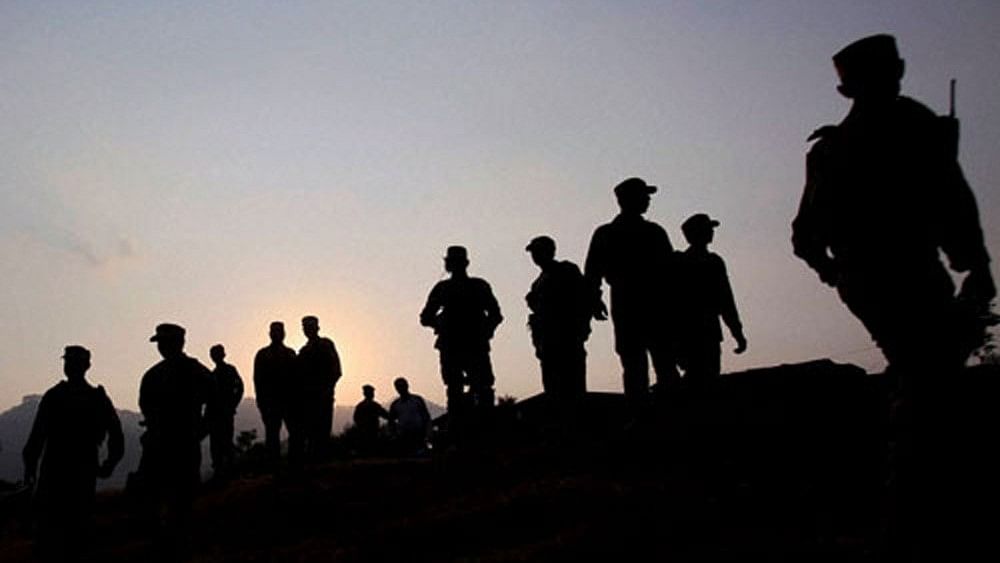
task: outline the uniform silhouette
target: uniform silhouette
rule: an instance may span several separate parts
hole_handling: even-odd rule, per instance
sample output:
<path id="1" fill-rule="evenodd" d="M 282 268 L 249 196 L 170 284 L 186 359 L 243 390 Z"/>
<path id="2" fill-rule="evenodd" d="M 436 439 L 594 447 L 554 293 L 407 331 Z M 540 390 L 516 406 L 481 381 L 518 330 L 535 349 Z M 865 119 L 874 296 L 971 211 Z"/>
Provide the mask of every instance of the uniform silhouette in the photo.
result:
<path id="1" fill-rule="evenodd" d="M 720 224 L 705 214 L 699 213 L 688 218 L 682 225 L 682 231 L 689 244 L 688 248 L 677 256 L 677 273 L 678 363 L 685 371 L 685 380 L 695 384 L 706 383 L 721 373 L 721 343 L 723 336 L 719 320 L 723 320 L 738 345 L 734 351 L 738 354 L 745 351 L 747 344 L 723 258 L 707 249 L 714 237 L 714 228 Z"/>
<path id="2" fill-rule="evenodd" d="M 301 435 L 301 398 L 303 393 L 297 368 L 295 351 L 284 345 L 285 331 L 283 322 L 274 321 L 270 324 L 269 331 L 271 343 L 257 352 L 254 361 L 254 384 L 257 404 L 265 429 L 265 447 L 270 461 L 275 464 L 280 458 L 280 432 L 283 423 L 288 433 L 289 457 L 293 460 L 299 460 L 303 453 L 303 439 Z"/>
<path id="3" fill-rule="evenodd" d="M 207 416 L 210 427 L 210 440 L 212 463 L 215 477 L 227 477 L 232 468 L 234 453 L 234 417 L 244 393 L 244 384 L 236 368 L 232 365 L 225 362 L 226 353 L 222 344 L 215 344 L 210 350 L 210 356 L 215 365 L 212 374 L 214 389 L 212 400 L 208 403 Z"/>
<path id="4" fill-rule="evenodd" d="M 621 212 L 612 221 L 597 228 L 592 236 L 583 273 L 598 296 L 602 281 L 608 281 L 611 295 L 611 312 L 615 336 L 615 348 L 623 368 L 624 391 L 633 408 L 642 408 L 648 399 L 649 379 L 649 358 L 653 361 L 658 387 L 675 383 L 678 377 L 672 332 L 669 322 L 669 304 L 673 247 L 667 234 L 661 226 L 644 218 L 650 202 L 650 196 L 658 190 L 639 178 L 628 178 L 613 188 Z M 606 310 L 600 300 L 595 300 L 594 317 L 600 320 L 606 319 Z"/>
<path id="5" fill-rule="evenodd" d="M 302 319 L 302 328 L 307 340 L 306 344 L 300 349 L 298 357 L 298 369 L 303 391 L 302 399 L 304 423 L 304 434 L 307 452 L 314 458 L 326 453 L 333 427 L 334 401 L 335 386 L 342 374 L 340 358 L 332 340 L 319 335 L 319 322 L 315 316 L 307 316 Z"/>
<path id="6" fill-rule="evenodd" d="M 394 380 L 394 386 L 399 396 L 390 405 L 389 413 L 390 428 L 396 439 L 399 451 L 403 455 L 421 454 L 425 451 L 431 428 L 431 418 L 424 399 L 418 395 L 410 393 L 408 382 L 405 378 L 401 377 Z"/>
<path id="7" fill-rule="evenodd" d="M 590 325 L 595 297 L 591 285 L 587 284 L 579 268 L 572 262 L 555 260 L 556 244 L 549 236 L 540 236 L 533 239 L 526 248 L 541 271 L 532 284 L 526 299 L 530 312 L 528 322 L 536 356 L 540 360 L 544 393 L 554 398 L 562 399 L 582 396 L 586 391 L 586 353 L 584 344 L 590 333 Z"/>
<path id="8" fill-rule="evenodd" d="M 447 406 L 450 417 L 461 416 L 466 402 L 475 408 L 490 408 L 494 401 L 494 375 L 490 359 L 490 342 L 497 327 L 503 320 L 498 303 L 489 284 L 485 280 L 468 276 L 467 269 L 469 262 L 466 248 L 459 246 L 449 246 L 444 257 L 445 268 L 451 275 L 449 279 L 438 282 L 432 289 L 420 316 L 422 326 L 433 328 L 437 336 L 435 346 L 439 350 L 441 371 L 447 393 Z M 470 387 L 468 401 L 464 395 L 465 385 Z"/>
<path id="9" fill-rule="evenodd" d="M 359 452 L 363 454 L 369 454 L 374 451 L 380 426 L 380 420 L 389 420 L 389 414 L 383 406 L 375 401 L 375 387 L 366 384 L 362 387 L 364 399 L 356 405 L 353 416 L 353 420 L 357 431 Z"/>
<path id="10" fill-rule="evenodd" d="M 836 288 L 842 300 L 867 328 L 893 367 L 925 366 L 927 362 L 960 367 L 971 350 L 970 325 L 963 322 L 963 306 L 988 303 L 995 293 L 975 200 L 956 159 L 950 123 L 915 100 L 899 95 L 903 66 L 891 35 L 876 35 L 851 44 L 833 58 L 842 82 L 838 90 L 853 101 L 850 111 L 839 125 L 820 128 L 809 138 L 817 140 L 808 155 L 806 185 L 793 226 L 793 251 L 816 271 L 823 282 Z M 969 273 L 957 297 L 951 278 L 938 253 L 943 250 L 953 271 Z"/>
<path id="11" fill-rule="evenodd" d="M 886 536 L 890 558 L 908 560 L 919 552 L 923 560 L 963 560 L 956 550 L 968 549 L 969 542 L 949 533 L 966 513 L 952 504 L 962 496 L 949 489 L 961 481 L 948 445 L 963 428 L 947 428 L 953 416 L 947 413 L 950 382 L 973 348 L 983 341 L 984 324 L 980 320 L 995 292 L 974 197 L 957 161 L 957 121 L 940 117 L 918 102 L 899 94 L 904 65 L 892 36 L 876 35 L 854 42 L 833 56 L 841 82 L 837 90 L 852 101 L 851 109 L 839 125 L 820 128 L 809 139 L 817 139 L 807 157 L 806 184 L 797 215 L 792 224 L 794 251 L 829 285 L 835 287 L 842 301 L 862 322 L 889 361 L 889 371 L 901 381 L 891 418 L 894 437 L 890 458 L 890 488 Z M 948 270 L 940 259 L 943 251 L 953 272 L 967 273 L 958 294 Z"/>
<path id="12" fill-rule="evenodd" d="M 208 425 L 204 411 L 214 392 L 212 377 L 208 369 L 197 360 L 184 354 L 185 329 L 177 324 L 159 324 L 150 341 L 155 342 L 163 359 L 148 370 L 142 377 L 139 395 L 139 405 L 147 431 L 142 438 L 143 457 L 140 463 L 140 470 L 151 488 L 153 507 L 157 514 L 160 539 L 167 542 L 168 548 L 180 548 L 187 539 L 190 514 L 197 487 L 200 481 L 201 442 L 208 433 Z"/>
<path id="13" fill-rule="evenodd" d="M 65 379 L 47 391 L 40 402 L 31 431 L 23 452 L 26 484 L 35 484 L 36 518 L 38 547 L 43 556 L 58 559 L 68 559 L 78 555 L 85 548 L 93 514 L 96 479 L 109 477 L 124 453 L 122 427 L 113 404 L 101 386 L 93 387 L 84 378 L 90 366 L 91 352 L 80 346 L 66 346 L 63 358 Z M 99 448 L 106 438 L 108 447 L 107 458 L 99 463 Z M 41 457 L 41 472 L 37 468 Z"/>

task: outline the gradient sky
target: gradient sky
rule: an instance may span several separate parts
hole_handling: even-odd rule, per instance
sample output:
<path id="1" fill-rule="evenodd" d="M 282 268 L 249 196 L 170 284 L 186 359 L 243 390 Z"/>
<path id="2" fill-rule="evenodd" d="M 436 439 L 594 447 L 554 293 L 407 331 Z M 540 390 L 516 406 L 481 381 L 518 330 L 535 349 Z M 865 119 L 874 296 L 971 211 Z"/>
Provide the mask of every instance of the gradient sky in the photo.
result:
<path id="1" fill-rule="evenodd" d="M 838 122 L 849 106 L 837 93 L 831 54 L 854 39 L 877 32 L 895 33 L 908 68 L 903 91 L 944 113 L 950 77 L 957 78 L 963 167 L 977 194 L 989 247 L 1000 253 L 997 180 L 1000 176 L 1000 4 L 994 1 L 566 2 L 53 2 L 8 0 L 0 4 L 0 353 L 1 409 L 60 380 L 62 346 L 76 342 L 93 350 L 91 381 L 104 384 L 119 408 L 135 409 L 140 374 L 160 358 L 148 338 L 157 322 L 172 321 L 188 327 L 188 353 L 208 362 L 208 346 L 221 341 L 249 385 L 254 351 L 267 343 L 267 323 L 284 319 L 293 348 L 303 344 L 298 319 L 315 313 L 341 352 L 346 372 L 337 389 L 338 403 L 354 404 L 364 383 L 374 383 L 382 401 L 390 399 L 392 377 L 407 375 L 415 392 L 443 403 L 433 334 L 416 321 L 430 287 L 443 276 L 441 257 L 447 244 L 468 246 L 472 273 L 491 281 L 506 318 L 493 344 L 498 393 L 526 397 L 540 390 L 539 372 L 527 332 L 524 296 L 537 271 L 522 248 L 536 234 L 554 236 L 560 257 L 582 263 L 592 229 L 615 216 L 612 185 L 634 174 L 662 187 L 648 213 L 683 248 L 679 222 L 694 212 L 707 212 L 721 221 L 713 248 L 726 259 L 748 335 L 750 351 L 737 358 L 725 342 L 724 370 L 827 357 L 877 370 L 884 362 L 859 324 L 791 251 L 789 227 L 802 188 L 807 134 L 818 125 Z M 597 390 L 621 390 L 609 323 L 601 323 L 589 339 L 589 386 Z"/>

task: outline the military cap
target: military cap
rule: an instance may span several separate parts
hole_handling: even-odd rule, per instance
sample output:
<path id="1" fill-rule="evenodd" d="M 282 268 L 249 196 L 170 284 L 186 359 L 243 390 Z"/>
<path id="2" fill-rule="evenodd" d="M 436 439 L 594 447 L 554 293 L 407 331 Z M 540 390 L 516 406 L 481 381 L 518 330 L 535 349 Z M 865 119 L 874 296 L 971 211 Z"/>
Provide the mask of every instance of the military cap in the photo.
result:
<path id="1" fill-rule="evenodd" d="M 369 384 L 366 384 L 362 386 L 362 390 L 365 391 L 373 391 L 375 390 L 374 386 L 373 386 Z"/>
<path id="2" fill-rule="evenodd" d="M 318 326 L 319 322 L 317 317 L 313 315 L 307 315 L 302 318 L 302 324 L 305 325 Z"/>
<path id="3" fill-rule="evenodd" d="M 896 69 L 900 59 L 894 36 L 886 34 L 877 34 L 860 39 L 848 45 L 836 53 L 833 57 L 833 62 L 842 81 L 847 76 L 855 76 L 866 77 L 891 72 Z"/>
<path id="4" fill-rule="evenodd" d="M 468 261 L 468 250 L 463 246 L 454 245 L 448 247 L 446 250 L 445 260 L 452 261 Z"/>
<path id="5" fill-rule="evenodd" d="M 534 250 L 548 250 L 554 252 L 556 247 L 555 242 L 550 236 L 542 235 L 532 239 L 526 247 L 526 251 L 530 252 Z"/>
<path id="6" fill-rule="evenodd" d="M 614 187 L 614 194 L 619 197 L 636 194 L 643 194 L 650 195 L 657 192 L 657 187 L 652 185 L 648 185 L 645 181 L 637 177 L 632 177 L 624 180 Z"/>
<path id="7" fill-rule="evenodd" d="M 681 228 L 684 233 L 696 232 L 699 230 L 707 230 L 719 226 L 719 221 L 712 219 L 705 213 L 698 213 L 691 216 L 682 223 Z"/>
<path id="8" fill-rule="evenodd" d="M 67 359 L 84 359 L 89 361 L 91 357 L 91 352 L 83 346 L 77 345 L 69 345 L 64 348 L 64 353 L 62 358 Z"/>
<path id="9" fill-rule="evenodd" d="M 178 325 L 169 323 L 163 323 L 156 326 L 155 334 L 148 339 L 152 342 L 176 340 L 182 340 L 184 337 L 186 332 L 184 328 Z"/>

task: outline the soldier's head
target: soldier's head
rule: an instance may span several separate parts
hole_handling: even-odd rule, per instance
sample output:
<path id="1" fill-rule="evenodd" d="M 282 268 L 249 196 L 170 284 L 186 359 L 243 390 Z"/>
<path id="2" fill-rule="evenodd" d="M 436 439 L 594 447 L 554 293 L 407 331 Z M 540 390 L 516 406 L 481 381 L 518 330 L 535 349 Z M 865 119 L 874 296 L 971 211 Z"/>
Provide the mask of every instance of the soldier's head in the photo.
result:
<path id="1" fill-rule="evenodd" d="M 269 324 L 269 335 L 272 343 L 279 344 L 283 343 L 286 335 L 283 322 L 275 321 Z"/>
<path id="2" fill-rule="evenodd" d="M 375 393 L 375 389 L 371 384 L 366 384 L 362 386 L 363 395 L 366 399 L 370 400 L 374 399 Z"/>
<path id="3" fill-rule="evenodd" d="M 82 380 L 91 365 L 91 355 L 90 351 L 82 346 L 76 345 L 65 346 L 63 357 L 63 371 L 68 380 L 73 381 Z"/>
<path id="4" fill-rule="evenodd" d="M 319 333 L 319 322 L 316 316 L 309 315 L 302 318 L 301 324 L 303 332 L 307 338 L 311 340 L 317 337 Z"/>
<path id="5" fill-rule="evenodd" d="M 180 355 L 183 351 L 185 340 L 185 329 L 179 325 L 168 323 L 158 324 L 155 330 L 155 334 L 150 338 L 150 342 L 156 342 L 158 350 L 164 358 L 174 357 Z"/>
<path id="6" fill-rule="evenodd" d="M 404 397 L 409 394 L 409 388 L 408 381 L 403 377 L 399 377 L 394 380 L 394 387 L 399 395 Z"/>
<path id="7" fill-rule="evenodd" d="M 458 273 L 464 273 L 469 265 L 468 252 L 464 246 L 453 245 L 448 247 L 444 259 L 444 266 L 446 271 L 453 274 Z"/>
<path id="8" fill-rule="evenodd" d="M 894 37 L 885 33 L 862 38 L 846 46 L 833 56 L 833 61 L 840 80 L 837 90 L 844 96 L 855 100 L 868 101 L 873 100 L 894 99 L 900 93 L 900 82 L 904 74 L 905 64 L 899 55 Z"/>
<path id="9" fill-rule="evenodd" d="M 226 357 L 226 353 L 223 344 L 214 344 L 210 349 L 210 357 L 214 363 L 218 365 L 222 363 Z"/>
<path id="10" fill-rule="evenodd" d="M 640 215 L 644 213 L 648 210 L 650 202 L 650 196 L 658 191 L 656 186 L 649 185 L 642 179 L 636 177 L 632 177 L 624 180 L 614 187 L 614 191 L 617 201 L 622 213 L 629 214 Z"/>
<path id="11" fill-rule="evenodd" d="M 555 257 L 556 247 L 555 242 L 552 238 L 545 235 L 534 237 L 527 246 L 526 249 L 531 255 L 533 262 L 538 266 L 543 268 L 553 262 Z"/>
<path id="12" fill-rule="evenodd" d="M 682 231 L 688 243 L 694 246 L 706 246 L 711 243 L 714 237 L 714 228 L 719 226 L 719 221 L 710 218 L 707 214 L 702 213 L 698 213 L 693 215 L 684 221 L 681 226 Z"/>

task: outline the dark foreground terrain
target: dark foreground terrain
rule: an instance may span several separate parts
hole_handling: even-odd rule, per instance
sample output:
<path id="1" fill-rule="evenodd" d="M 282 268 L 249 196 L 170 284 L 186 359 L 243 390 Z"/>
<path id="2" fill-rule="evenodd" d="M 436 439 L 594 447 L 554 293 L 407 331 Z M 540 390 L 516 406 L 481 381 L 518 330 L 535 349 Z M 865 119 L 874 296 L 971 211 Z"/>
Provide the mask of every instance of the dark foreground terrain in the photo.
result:
<path id="1" fill-rule="evenodd" d="M 544 402 L 535 398 L 501 410 L 490 437 L 477 447 L 439 449 L 427 459 L 376 459 L 336 461 L 308 468 L 303 480 L 249 473 L 222 488 L 207 488 L 195 507 L 191 561 L 556 561 L 560 560 L 743 561 L 877 561 L 880 505 L 884 467 L 888 381 L 851 366 L 814 362 L 727 375 L 718 389 L 691 399 L 676 391 L 651 418 L 635 423 L 626 419 L 620 396 L 592 394 L 570 428 L 546 418 Z M 970 465 L 969 479 L 995 479 L 996 408 L 1000 378 L 995 368 L 980 368 L 966 374 L 962 381 L 967 455 L 955 462 Z M 151 543 L 123 493 L 101 495 L 90 561 L 139 561 L 151 555 Z M 8 501 L 0 549 L 3 561 L 30 561 L 30 546 Z M 966 482 L 955 494 L 977 490 Z"/>

